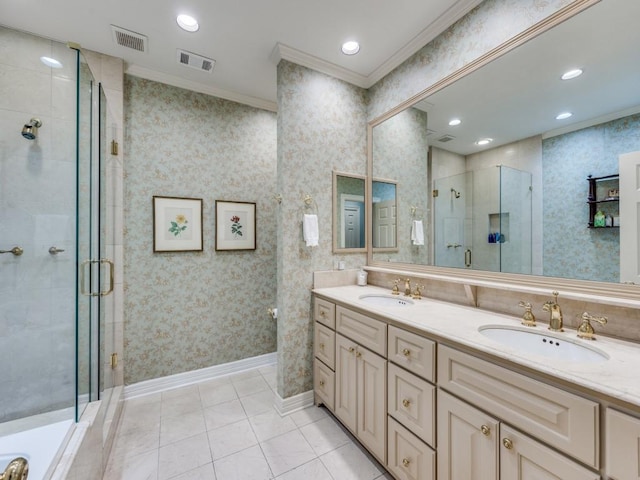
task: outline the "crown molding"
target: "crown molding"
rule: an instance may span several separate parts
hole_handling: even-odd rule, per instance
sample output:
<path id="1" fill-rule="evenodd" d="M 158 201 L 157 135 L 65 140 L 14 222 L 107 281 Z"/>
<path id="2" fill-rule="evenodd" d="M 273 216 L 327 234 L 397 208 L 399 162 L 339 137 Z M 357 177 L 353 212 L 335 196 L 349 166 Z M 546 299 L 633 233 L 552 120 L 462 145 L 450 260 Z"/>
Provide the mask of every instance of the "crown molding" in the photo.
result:
<path id="1" fill-rule="evenodd" d="M 286 60 L 301 66 L 309 68 L 331 76 L 363 88 L 369 88 L 368 77 L 357 73 L 350 70 L 301 51 L 287 45 L 277 42 L 269 58 L 277 65 L 281 60 Z"/>
<path id="2" fill-rule="evenodd" d="M 604 123 L 640 113 L 640 106 L 636 106 L 620 111 L 611 113 L 573 124 L 568 126 L 551 130 L 542 134 L 542 139 L 546 139 L 565 134 Z"/>
<path id="3" fill-rule="evenodd" d="M 125 71 L 126 74 L 151 80 L 201 93 L 206 94 L 258 108 L 274 112 L 277 112 L 277 103 L 251 96 L 242 94 L 235 92 L 196 82 L 179 77 L 163 73 L 132 64 L 127 64 Z"/>
<path id="4" fill-rule="evenodd" d="M 484 0 L 459 0 L 451 7 L 403 47 L 368 75 L 362 75 L 281 43 L 277 43 L 269 58 L 276 64 L 283 59 L 337 78 L 360 87 L 368 89 L 408 59 L 454 23 L 482 2 Z"/>

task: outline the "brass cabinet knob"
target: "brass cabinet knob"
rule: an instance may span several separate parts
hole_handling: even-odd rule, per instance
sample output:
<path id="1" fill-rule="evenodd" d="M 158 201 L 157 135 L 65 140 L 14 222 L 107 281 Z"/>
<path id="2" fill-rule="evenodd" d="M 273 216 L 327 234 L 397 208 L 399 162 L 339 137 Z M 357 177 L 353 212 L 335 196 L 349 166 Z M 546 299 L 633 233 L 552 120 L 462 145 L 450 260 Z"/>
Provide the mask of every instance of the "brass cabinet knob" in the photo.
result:
<path id="1" fill-rule="evenodd" d="M 510 439 L 506 438 L 504 438 L 502 442 L 504 447 L 509 450 L 511 450 L 513 447 L 513 443 Z"/>
<path id="2" fill-rule="evenodd" d="M 486 436 L 489 436 L 491 432 L 491 431 L 490 427 L 486 425 L 482 425 L 480 429 L 482 434 Z"/>
<path id="3" fill-rule="evenodd" d="M 360 351 L 356 351 L 356 357 L 359 358 L 363 355 L 362 354 Z"/>
<path id="4" fill-rule="evenodd" d="M 348 351 L 350 352 L 348 353 L 353 353 L 355 352 L 355 348 L 353 347 L 349 347 Z"/>
<path id="5" fill-rule="evenodd" d="M 320 380 L 319 383 L 320 387 L 324 387 L 325 383 L 325 381 L 324 380 Z"/>
<path id="6" fill-rule="evenodd" d="M 409 407 L 411 403 L 410 400 L 406 399 L 403 399 L 402 401 L 402 405 L 406 408 L 408 408 Z"/>
<path id="7" fill-rule="evenodd" d="M 324 351 L 325 345 L 324 343 L 320 343 L 319 346 L 319 347 L 322 351 L 323 349 Z"/>
<path id="8" fill-rule="evenodd" d="M 403 458 L 402 461 L 402 463 L 404 467 L 408 467 L 410 464 L 410 459 L 406 458 Z"/>
<path id="9" fill-rule="evenodd" d="M 322 309 L 319 313 L 320 317 L 324 317 L 326 316 L 326 312 L 323 310 Z"/>
<path id="10" fill-rule="evenodd" d="M 411 351 L 408 348 L 404 348 L 402 352 L 405 357 L 409 357 L 411 355 Z"/>

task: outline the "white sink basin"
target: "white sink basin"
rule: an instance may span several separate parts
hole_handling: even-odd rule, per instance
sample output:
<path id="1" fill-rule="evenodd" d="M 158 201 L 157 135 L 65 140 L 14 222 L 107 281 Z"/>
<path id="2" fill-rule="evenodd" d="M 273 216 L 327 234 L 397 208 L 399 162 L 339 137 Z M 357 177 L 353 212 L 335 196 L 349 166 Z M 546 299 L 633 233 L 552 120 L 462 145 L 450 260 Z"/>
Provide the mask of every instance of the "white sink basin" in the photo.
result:
<path id="1" fill-rule="evenodd" d="M 366 294 L 360 296 L 359 299 L 371 305 L 390 307 L 403 307 L 411 305 L 415 302 L 405 297 L 401 297 L 392 295 L 378 294 Z"/>
<path id="2" fill-rule="evenodd" d="M 490 339 L 530 354 L 540 355 L 548 358 L 568 361 L 601 362 L 610 359 L 607 354 L 589 345 L 560 338 L 538 330 L 515 327 L 491 325 L 478 328 L 480 333 Z"/>

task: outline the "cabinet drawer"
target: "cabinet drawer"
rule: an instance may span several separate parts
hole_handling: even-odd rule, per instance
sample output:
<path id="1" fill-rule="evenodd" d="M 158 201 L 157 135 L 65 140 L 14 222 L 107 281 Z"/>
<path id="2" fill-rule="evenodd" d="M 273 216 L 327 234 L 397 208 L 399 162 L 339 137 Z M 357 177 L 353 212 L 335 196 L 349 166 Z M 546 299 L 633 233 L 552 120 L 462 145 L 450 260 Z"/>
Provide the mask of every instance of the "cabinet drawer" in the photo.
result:
<path id="1" fill-rule="evenodd" d="M 314 344 L 314 355 L 325 363 L 330 369 L 335 370 L 335 333 L 336 332 L 317 322 L 315 323 Z"/>
<path id="2" fill-rule="evenodd" d="M 335 376 L 334 372 L 321 362 L 316 359 L 314 362 L 314 390 L 316 395 L 321 401 L 324 405 L 332 411 L 334 410 L 334 402 Z"/>
<path id="3" fill-rule="evenodd" d="M 605 452 L 606 458 L 605 463 L 606 473 L 610 478 L 618 480 L 627 479 L 640 480 L 640 419 L 619 412 L 608 408 L 605 415 Z"/>
<path id="4" fill-rule="evenodd" d="M 388 469 L 400 480 L 435 480 L 435 452 L 414 435 L 392 418 L 388 416 L 388 441 L 387 464 Z"/>
<path id="5" fill-rule="evenodd" d="M 438 385 L 448 391 L 483 409 L 487 410 L 499 418 L 595 468 L 599 468 L 599 404 L 499 366 L 447 347 L 438 346 Z"/>
<path id="6" fill-rule="evenodd" d="M 335 317 L 336 307 L 333 303 L 316 297 L 314 300 L 314 320 L 323 324 L 327 326 L 332 329 L 335 329 Z"/>
<path id="7" fill-rule="evenodd" d="M 388 367 L 388 413 L 428 444 L 434 447 L 435 443 L 435 387 L 424 380 L 390 363 Z"/>
<path id="8" fill-rule="evenodd" d="M 393 326 L 388 326 L 388 359 L 400 366 L 431 382 L 435 382 L 435 342 L 423 337 Z"/>
<path id="9" fill-rule="evenodd" d="M 386 356 L 386 323 L 373 319 L 361 314 L 339 306 L 336 309 L 336 330 L 352 340 L 374 352 L 382 356 Z"/>

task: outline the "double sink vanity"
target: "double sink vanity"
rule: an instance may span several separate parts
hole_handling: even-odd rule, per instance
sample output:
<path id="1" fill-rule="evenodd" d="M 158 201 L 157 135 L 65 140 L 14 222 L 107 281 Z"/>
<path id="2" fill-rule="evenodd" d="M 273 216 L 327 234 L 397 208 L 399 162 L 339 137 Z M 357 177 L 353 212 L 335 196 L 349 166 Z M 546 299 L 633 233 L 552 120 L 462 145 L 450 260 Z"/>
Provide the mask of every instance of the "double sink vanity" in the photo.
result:
<path id="1" fill-rule="evenodd" d="M 545 324 L 527 328 L 515 317 L 439 301 L 391 294 L 390 288 L 349 286 L 314 289 L 314 390 L 316 403 L 324 405 L 395 478 L 405 480 L 536 479 L 589 480 L 604 479 L 627 480 L 640 478 L 640 347 L 634 343 L 598 336 L 596 342 L 578 338 L 575 329 L 565 328 L 565 332 L 550 332 Z"/>

